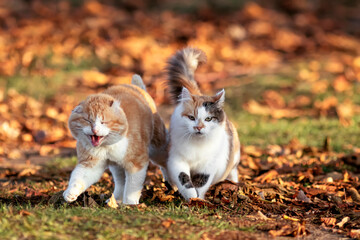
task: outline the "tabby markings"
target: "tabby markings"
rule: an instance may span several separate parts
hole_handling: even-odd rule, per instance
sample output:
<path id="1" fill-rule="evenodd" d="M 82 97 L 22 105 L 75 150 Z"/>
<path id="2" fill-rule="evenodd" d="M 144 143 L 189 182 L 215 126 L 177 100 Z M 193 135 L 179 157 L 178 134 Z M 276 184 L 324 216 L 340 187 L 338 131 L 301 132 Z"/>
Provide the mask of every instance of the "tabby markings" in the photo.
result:
<path id="1" fill-rule="evenodd" d="M 196 174 L 193 176 L 192 177 L 192 181 L 193 185 L 197 188 L 204 186 L 208 181 L 210 175 L 209 174 L 205 174 L 199 173 L 201 174 Z"/>
<path id="2" fill-rule="evenodd" d="M 179 180 L 182 185 L 186 188 L 194 188 L 194 186 L 191 181 L 189 175 L 183 172 L 182 171 L 179 175 Z"/>

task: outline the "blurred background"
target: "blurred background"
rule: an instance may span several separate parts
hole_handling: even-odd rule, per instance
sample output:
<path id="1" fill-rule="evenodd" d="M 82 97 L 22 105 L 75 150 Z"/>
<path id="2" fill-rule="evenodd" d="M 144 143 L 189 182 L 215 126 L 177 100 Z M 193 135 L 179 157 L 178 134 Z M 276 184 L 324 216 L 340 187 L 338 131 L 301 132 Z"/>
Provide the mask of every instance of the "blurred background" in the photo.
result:
<path id="1" fill-rule="evenodd" d="M 327 147 L 337 152 L 359 152 L 360 134 L 360 1 L 342 0 L 261 0 L 257 1 L 215 0 L 154 0 L 95 1 L 75 0 L 1 0 L 0 5 L 0 163 L 9 165 L 24 163 L 30 164 L 59 155 L 66 156 L 74 154 L 75 143 L 67 128 L 67 119 L 74 106 L 89 94 L 101 91 L 112 85 L 130 82 L 133 73 L 140 74 L 159 107 L 166 122 L 172 110 L 164 84 L 164 67 L 168 58 L 179 49 L 189 45 L 206 51 L 208 63 L 198 69 L 197 78 L 204 93 L 210 94 L 221 88 L 226 88 L 227 112 L 237 127 L 243 147 L 243 152 L 256 155 L 258 150 L 291 143 L 320 148 Z"/>

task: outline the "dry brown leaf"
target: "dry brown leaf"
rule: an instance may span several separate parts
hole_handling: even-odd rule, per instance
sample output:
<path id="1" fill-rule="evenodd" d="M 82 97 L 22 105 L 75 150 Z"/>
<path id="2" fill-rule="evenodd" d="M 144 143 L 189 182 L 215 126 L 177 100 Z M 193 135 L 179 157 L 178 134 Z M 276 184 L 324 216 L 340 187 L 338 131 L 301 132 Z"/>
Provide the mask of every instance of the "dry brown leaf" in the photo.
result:
<path id="1" fill-rule="evenodd" d="M 271 170 L 259 176 L 254 179 L 255 181 L 263 183 L 265 182 L 269 182 L 278 176 L 278 172 L 275 170 Z"/>
<path id="2" fill-rule="evenodd" d="M 176 223 L 175 221 L 169 218 L 169 219 L 162 221 L 161 225 L 166 228 L 168 228 L 172 225 Z"/>
<path id="3" fill-rule="evenodd" d="M 251 145 L 248 145 L 243 148 L 243 152 L 251 156 L 255 157 L 259 157 L 263 154 L 262 153 L 261 149 L 255 146 Z"/>
<path id="4" fill-rule="evenodd" d="M 190 207 L 208 207 L 206 208 L 213 209 L 217 207 L 212 203 L 206 200 L 198 198 L 190 198 L 189 202 L 185 204 Z"/>
<path id="5" fill-rule="evenodd" d="M 25 168 L 27 169 L 23 169 L 20 173 L 19 171 L 18 177 L 30 176 L 35 174 L 37 173 L 37 169 L 31 168 Z"/>
<path id="6" fill-rule="evenodd" d="M 29 216 L 34 214 L 30 212 L 25 210 L 20 210 L 19 215 L 24 216 Z"/>
<path id="7" fill-rule="evenodd" d="M 108 202 L 107 201 L 107 206 L 109 206 L 111 208 L 115 208 L 115 209 L 119 207 L 119 206 L 113 194 L 112 194 Z"/>
<path id="8" fill-rule="evenodd" d="M 354 238 L 359 239 L 360 237 L 360 229 L 351 229 L 350 232 L 350 234 L 349 234 L 351 238 Z"/>
<path id="9" fill-rule="evenodd" d="M 84 71 L 82 76 L 84 85 L 91 87 L 96 87 L 100 85 L 104 85 L 108 83 L 109 82 L 109 78 L 104 74 L 97 71 Z"/>
<path id="10" fill-rule="evenodd" d="M 293 237 L 299 236 L 303 236 L 308 234 L 309 232 L 306 230 L 304 222 L 299 223 L 299 222 L 293 225 L 287 225 L 283 226 L 280 230 L 271 230 L 270 229 L 269 234 L 274 237 L 281 236 L 295 236 Z"/>
<path id="11" fill-rule="evenodd" d="M 333 83 L 333 87 L 335 90 L 335 91 L 339 92 L 343 92 L 348 90 L 352 87 L 350 83 L 345 77 L 346 76 L 341 75 L 339 76 L 338 77 L 334 79 Z"/>
<path id="12" fill-rule="evenodd" d="M 343 226 L 351 219 L 348 217 L 344 217 L 340 222 L 336 224 L 339 228 L 343 228 Z"/>
<path id="13" fill-rule="evenodd" d="M 268 90 L 264 92 L 263 95 L 264 100 L 267 105 L 272 108 L 284 108 L 285 106 L 285 101 L 283 97 L 277 92 L 272 90 Z"/>
<path id="14" fill-rule="evenodd" d="M 334 227 L 336 224 L 336 218 L 326 217 L 321 217 L 321 222 L 323 222 L 326 226 L 330 226 Z"/>
<path id="15" fill-rule="evenodd" d="M 286 215 L 283 215 L 283 219 L 288 220 L 295 222 L 300 222 L 301 220 L 296 218 L 290 217 Z"/>
<path id="16" fill-rule="evenodd" d="M 349 100 L 347 100 L 340 104 L 336 107 L 336 111 L 340 121 L 344 126 L 349 126 L 351 123 L 351 118 L 353 117 L 354 113 L 354 107 L 353 103 Z"/>
<path id="17" fill-rule="evenodd" d="M 360 203 L 360 195 L 356 188 L 352 187 L 347 190 L 349 193 L 353 201 L 356 202 Z"/>

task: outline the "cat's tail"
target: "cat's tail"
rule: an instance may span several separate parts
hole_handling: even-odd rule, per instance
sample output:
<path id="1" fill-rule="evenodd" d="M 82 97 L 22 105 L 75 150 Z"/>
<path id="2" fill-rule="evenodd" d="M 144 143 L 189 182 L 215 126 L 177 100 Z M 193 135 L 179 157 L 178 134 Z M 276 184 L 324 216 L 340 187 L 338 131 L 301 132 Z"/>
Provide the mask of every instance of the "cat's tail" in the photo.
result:
<path id="1" fill-rule="evenodd" d="M 135 85 L 146 91 L 146 87 L 140 75 L 136 74 L 135 73 L 132 77 L 132 79 L 131 84 Z"/>
<path id="2" fill-rule="evenodd" d="M 183 87 L 187 88 L 191 94 L 197 95 L 201 95 L 200 90 L 194 78 L 194 73 L 199 65 L 205 63 L 207 59 L 205 54 L 201 49 L 187 47 L 183 49 L 176 52 L 168 61 L 166 68 L 167 75 L 168 75 L 167 81 L 170 91 L 171 97 L 176 103 L 178 100 L 178 98 L 182 92 Z"/>

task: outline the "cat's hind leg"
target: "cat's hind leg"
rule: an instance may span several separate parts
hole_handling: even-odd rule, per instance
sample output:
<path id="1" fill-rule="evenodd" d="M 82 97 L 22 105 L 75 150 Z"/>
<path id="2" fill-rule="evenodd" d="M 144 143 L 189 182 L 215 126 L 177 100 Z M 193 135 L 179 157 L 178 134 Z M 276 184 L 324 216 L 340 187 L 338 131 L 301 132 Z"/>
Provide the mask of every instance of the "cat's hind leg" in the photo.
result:
<path id="1" fill-rule="evenodd" d="M 126 204 L 132 205 L 139 204 L 139 200 L 141 195 L 141 192 L 143 188 L 143 184 L 145 180 L 146 176 L 146 172 L 148 167 L 149 162 L 146 162 L 141 169 L 138 170 L 134 172 L 133 170 L 126 170 L 125 168 L 125 181 L 124 192 L 123 203 Z"/>
<path id="2" fill-rule="evenodd" d="M 64 192 L 63 195 L 64 199 L 68 202 L 72 202 L 76 200 L 78 196 L 86 190 L 86 189 L 99 180 L 103 173 L 105 169 L 105 164 L 100 161 L 98 163 L 92 166 L 87 166 L 80 163 L 77 165 L 71 174 L 69 184 L 67 188 Z"/>
<path id="3" fill-rule="evenodd" d="M 125 178 L 125 173 L 124 168 L 118 165 L 111 165 L 110 164 L 109 169 L 112 174 L 114 181 L 115 186 L 113 194 L 115 198 L 118 202 L 121 202 L 123 199 L 124 192 Z"/>
<path id="4" fill-rule="evenodd" d="M 238 183 L 238 170 L 236 165 L 230 172 L 227 178 L 226 179 L 236 183 Z"/>

